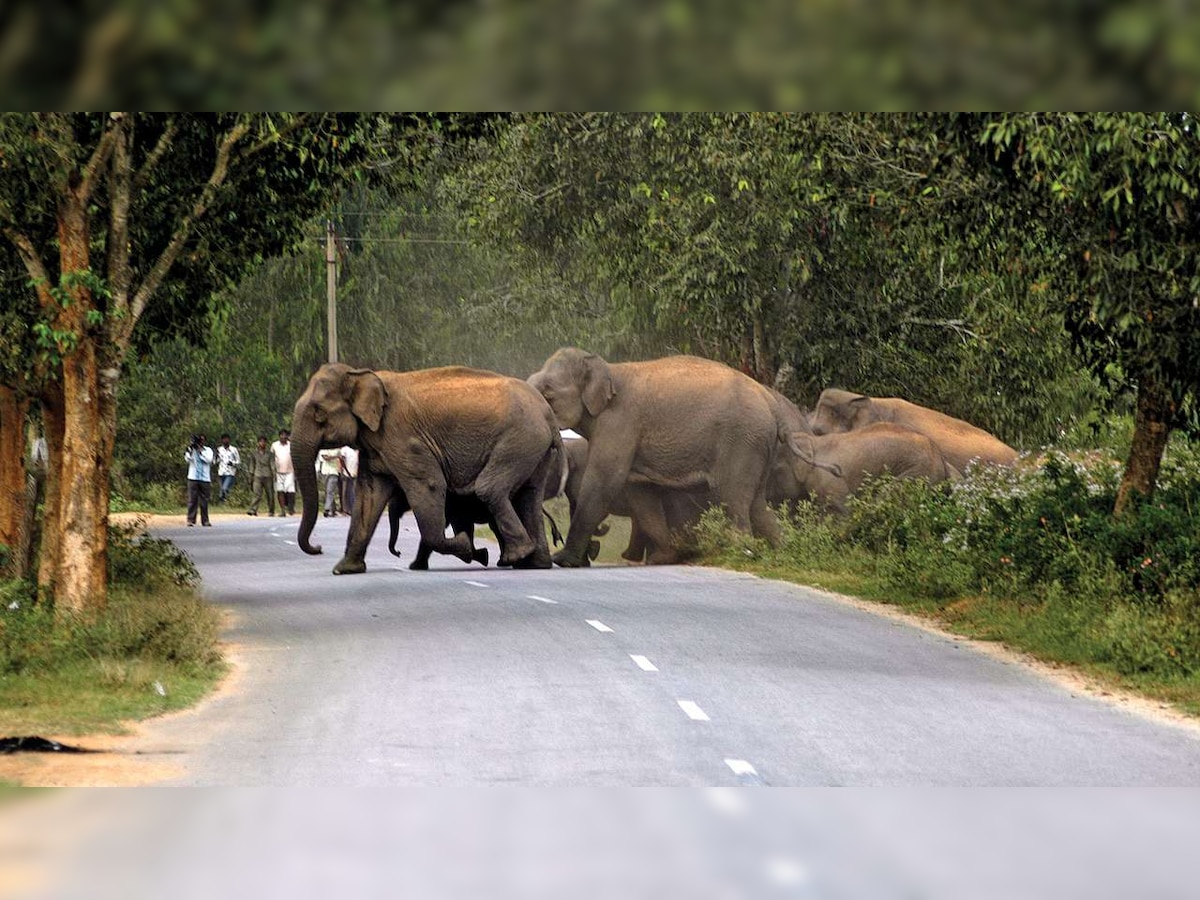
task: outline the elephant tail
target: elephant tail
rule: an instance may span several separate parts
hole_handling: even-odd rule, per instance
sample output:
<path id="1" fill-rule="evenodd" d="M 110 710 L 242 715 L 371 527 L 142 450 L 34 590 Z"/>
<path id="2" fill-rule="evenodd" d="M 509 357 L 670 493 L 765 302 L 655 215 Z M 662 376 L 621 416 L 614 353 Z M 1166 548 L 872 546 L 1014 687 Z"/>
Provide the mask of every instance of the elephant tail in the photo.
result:
<path id="1" fill-rule="evenodd" d="M 558 489 L 555 496 L 565 496 L 565 490 L 569 475 L 569 465 L 560 430 L 556 427 L 553 428 L 552 446 L 557 458 L 559 465 L 559 478 Z"/>

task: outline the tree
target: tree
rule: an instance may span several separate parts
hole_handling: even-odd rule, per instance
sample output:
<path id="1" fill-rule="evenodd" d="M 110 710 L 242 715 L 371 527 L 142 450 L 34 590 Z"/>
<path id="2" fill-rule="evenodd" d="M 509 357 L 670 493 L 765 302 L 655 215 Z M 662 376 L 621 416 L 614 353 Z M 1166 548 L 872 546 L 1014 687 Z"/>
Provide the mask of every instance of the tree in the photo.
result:
<path id="1" fill-rule="evenodd" d="M 6 374 L 16 389 L 37 394 L 49 450 L 49 469 L 38 584 L 62 611 L 77 613 L 102 607 L 106 594 L 109 481 L 117 417 L 117 387 L 124 362 L 141 331 L 185 329 L 203 318 L 214 290 L 264 254 L 289 245 L 299 224 L 312 214 L 355 151 L 355 118 L 326 115 L 157 115 L 113 114 L 4 114 L 0 120 L 0 231 L 19 256 L 35 295 L 37 312 L 31 331 L 39 351 L 25 371 Z"/>
<path id="2" fill-rule="evenodd" d="M 1067 326 L 1099 374 L 1131 381 L 1137 394 L 1133 440 L 1114 509 L 1120 515 L 1137 501 L 1152 496 L 1169 434 L 1180 425 L 1186 405 L 1195 403 L 1200 389 L 1200 139 L 1192 115 L 1162 113 L 1083 114 L 1033 114 L 998 116 L 987 124 L 981 138 L 1011 167 L 1061 252 L 1054 271 L 1066 300 Z"/>

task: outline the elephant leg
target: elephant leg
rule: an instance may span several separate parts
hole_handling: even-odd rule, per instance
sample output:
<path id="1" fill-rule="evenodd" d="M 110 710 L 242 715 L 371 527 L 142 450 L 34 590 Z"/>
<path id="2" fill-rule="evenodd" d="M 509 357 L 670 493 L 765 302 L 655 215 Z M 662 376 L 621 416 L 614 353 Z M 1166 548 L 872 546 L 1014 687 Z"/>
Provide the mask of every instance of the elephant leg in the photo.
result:
<path id="1" fill-rule="evenodd" d="M 542 503 L 543 491 L 540 486 L 543 481 L 537 480 L 532 484 L 528 484 L 517 492 L 514 498 L 514 506 L 525 529 L 534 539 L 535 548 L 533 552 L 515 564 L 515 568 L 536 568 L 543 569 L 553 567 L 542 516 Z M 535 477 L 544 479 L 544 475 L 535 473 Z"/>
<path id="2" fill-rule="evenodd" d="M 396 486 L 391 480 L 367 473 L 359 476 L 355 505 L 351 519 L 344 556 L 334 567 L 333 573 L 339 575 L 366 572 L 365 557 L 366 549 L 382 515 L 396 491 Z"/>
<path id="3" fill-rule="evenodd" d="M 429 561 L 432 554 L 432 549 L 426 542 L 422 540 L 419 545 L 418 550 L 413 560 L 409 566 L 410 570 L 419 571 L 424 571 L 429 569 Z"/>
<path id="4" fill-rule="evenodd" d="M 427 546 L 429 551 L 455 556 L 467 563 L 473 562 L 473 549 L 470 538 L 466 534 L 458 533 L 451 538 L 446 537 L 446 490 L 444 482 L 428 478 L 418 485 L 409 483 L 403 485 L 419 527 L 422 545 Z"/>
<path id="5" fill-rule="evenodd" d="M 651 489 L 628 487 L 626 492 L 634 528 L 631 534 L 631 545 L 635 536 L 639 534 L 647 552 L 646 560 L 648 564 L 670 564 L 678 561 L 678 554 L 675 548 L 673 537 L 667 525 L 662 494 Z"/>
<path id="6" fill-rule="evenodd" d="M 777 516 L 767 503 L 764 494 L 760 493 L 754 499 L 751 504 L 750 513 L 753 535 L 766 540 L 771 547 L 778 548 L 783 540 Z"/>
<path id="7" fill-rule="evenodd" d="M 537 545 L 523 523 L 514 506 L 510 490 L 505 481 L 488 471 L 491 466 L 490 462 L 476 481 L 477 496 L 486 504 L 498 536 L 501 540 L 501 555 L 497 565 L 503 566 L 512 565 L 537 551 Z"/>
<path id="8" fill-rule="evenodd" d="M 622 558 L 632 562 L 643 562 L 648 550 L 652 548 L 652 543 L 645 531 L 639 518 L 631 518 L 631 527 L 630 538 L 627 546 L 621 554 Z"/>
<path id="9" fill-rule="evenodd" d="M 628 453 L 609 452 L 598 446 L 594 446 L 589 457 L 589 462 L 582 475 L 578 497 L 574 506 L 565 546 L 552 557 L 555 563 L 564 567 L 579 567 L 589 565 L 588 551 L 594 536 L 608 514 L 613 497 L 625 487 L 630 461 Z"/>

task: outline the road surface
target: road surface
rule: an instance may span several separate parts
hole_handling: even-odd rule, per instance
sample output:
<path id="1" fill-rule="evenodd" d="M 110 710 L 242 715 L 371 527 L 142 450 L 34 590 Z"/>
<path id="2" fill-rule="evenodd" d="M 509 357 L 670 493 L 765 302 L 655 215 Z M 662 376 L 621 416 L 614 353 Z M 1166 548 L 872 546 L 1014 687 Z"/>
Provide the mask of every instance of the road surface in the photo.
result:
<path id="1" fill-rule="evenodd" d="M 241 648 L 245 669 L 237 690 L 179 724 L 184 731 L 210 730 L 206 744 L 184 746 L 182 784 L 235 786 L 528 785 L 597 786 L 1167 786 L 1200 785 L 1200 742 L 1195 731 L 1149 721 L 938 635 L 854 608 L 819 592 L 738 574 L 693 567 L 606 567 L 532 572 L 490 569 L 435 555 L 429 572 L 408 571 L 418 538 L 411 518 L 404 520 L 401 560 L 389 556 L 378 533 L 364 575 L 333 576 L 349 520 L 319 518 L 314 539 L 327 547 L 324 556 L 305 556 L 295 544 L 298 518 L 229 517 L 212 527 L 164 530 L 198 563 L 208 597 L 236 613 L 229 639 Z"/>

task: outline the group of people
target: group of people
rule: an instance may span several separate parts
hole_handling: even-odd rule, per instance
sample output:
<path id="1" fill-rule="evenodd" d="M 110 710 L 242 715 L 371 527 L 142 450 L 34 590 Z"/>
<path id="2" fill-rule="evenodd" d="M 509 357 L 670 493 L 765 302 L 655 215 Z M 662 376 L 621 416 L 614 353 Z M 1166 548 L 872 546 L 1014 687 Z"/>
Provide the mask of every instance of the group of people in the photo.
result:
<path id="1" fill-rule="evenodd" d="M 207 446 L 205 434 L 194 434 L 183 456 L 188 463 L 187 484 L 187 525 L 194 528 L 198 516 L 203 527 L 211 526 L 209 514 L 213 467 L 215 462 L 219 488 L 217 503 L 222 504 L 228 500 L 242 464 L 240 452 L 231 442 L 230 435 L 222 433 L 220 444 L 215 451 Z M 280 518 L 295 514 L 295 472 L 291 456 L 290 433 L 285 427 L 268 447 L 266 435 L 258 435 L 255 449 L 248 455 L 248 468 L 253 498 L 246 515 L 257 516 L 259 506 L 265 496 L 269 516 L 275 517 L 277 500 Z M 357 476 L 358 450 L 345 446 L 339 449 L 324 450 L 317 456 L 317 473 L 325 489 L 324 516 L 348 515 L 354 501 L 354 480 Z"/>

